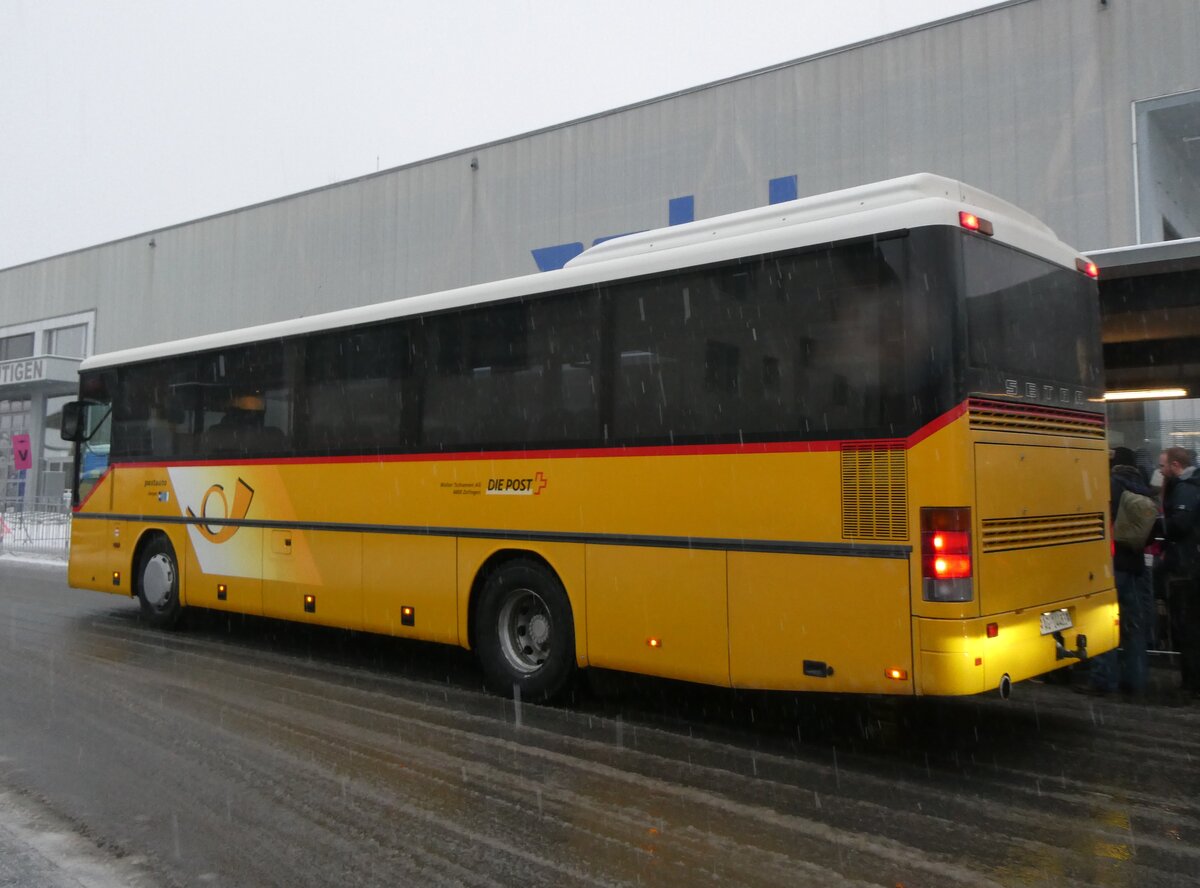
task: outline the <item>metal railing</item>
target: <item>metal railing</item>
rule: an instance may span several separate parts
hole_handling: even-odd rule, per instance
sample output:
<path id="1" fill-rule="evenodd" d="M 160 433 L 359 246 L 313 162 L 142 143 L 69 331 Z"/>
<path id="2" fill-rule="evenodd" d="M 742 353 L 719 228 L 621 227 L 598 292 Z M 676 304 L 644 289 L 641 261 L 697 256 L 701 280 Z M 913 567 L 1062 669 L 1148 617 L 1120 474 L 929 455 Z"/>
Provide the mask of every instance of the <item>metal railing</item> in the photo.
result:
<path id="1" fill-rule="evenodd" d="M 0 495 L 0 555 L 26 554 L 33 556 L 58 558 L 66 561 L 69 550 L 71 519 L 72 512 L 69 501 L 62 497 L 52 498 L 19 498 Z"/>

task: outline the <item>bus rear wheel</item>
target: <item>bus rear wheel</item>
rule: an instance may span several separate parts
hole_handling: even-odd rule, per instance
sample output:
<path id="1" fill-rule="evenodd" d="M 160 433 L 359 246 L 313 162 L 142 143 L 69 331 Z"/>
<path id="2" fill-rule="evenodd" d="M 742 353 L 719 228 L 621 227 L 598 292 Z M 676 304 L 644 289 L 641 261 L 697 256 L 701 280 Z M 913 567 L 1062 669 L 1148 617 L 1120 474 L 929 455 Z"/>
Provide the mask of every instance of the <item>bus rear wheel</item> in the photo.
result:
<path id="1" fill-rule="evenodd" d="M 173 547 L 167 537 L 157 533 L 142 550 L 137 569 L 137 593 L 143 617 L 152 625 L 161 628 L 170 628 L 178 624 L 182 611 L 179 593 L 179 576 L 178 563 Z"/>
<path id="2" fill-rule="evenodd" d="M 575 671 L 575 640 L 570 602 L 559 579 L 543 565 L 530 559 L 516 559 L 497 566 L 485 581 L 475 613 L 474 630 L 475 648 L 488 686 L 497 693 L 511 695 L 518 691 L 522 700 L 543 701 L 557 698 L 568 688 Z"/>

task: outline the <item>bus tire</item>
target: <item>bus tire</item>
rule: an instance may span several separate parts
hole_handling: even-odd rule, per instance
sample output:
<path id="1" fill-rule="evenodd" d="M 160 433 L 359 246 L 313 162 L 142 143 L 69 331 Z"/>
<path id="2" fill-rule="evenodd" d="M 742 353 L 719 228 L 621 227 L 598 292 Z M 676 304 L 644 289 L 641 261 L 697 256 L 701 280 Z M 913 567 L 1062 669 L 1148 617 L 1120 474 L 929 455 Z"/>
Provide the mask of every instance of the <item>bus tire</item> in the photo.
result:
<path id="1" fill-rule="evenodd" d="M 140 555 L 136 572 L 137 593 L 143 617 L 152 625 L 159 628 L 172 628 L 178 623 L 183 610 L 180 602 L 178 562 L 172 545 L 166 535 L 156 534 L 147 542 Z"/>
<path id="2" fill-rule="evenodd" d="M 554 699 L 567 690 L 575 674 L 576 656 L 572 609 L 565 590 L 557 576 L 542 564 L 531 559 L 520 558 L 503 563 L 493 570 L 484 583 L 474 617 L 475 648 L 487 685 L 495 692 L 509 697 L 518 691 L 522 700 L 538 702 Z"/>

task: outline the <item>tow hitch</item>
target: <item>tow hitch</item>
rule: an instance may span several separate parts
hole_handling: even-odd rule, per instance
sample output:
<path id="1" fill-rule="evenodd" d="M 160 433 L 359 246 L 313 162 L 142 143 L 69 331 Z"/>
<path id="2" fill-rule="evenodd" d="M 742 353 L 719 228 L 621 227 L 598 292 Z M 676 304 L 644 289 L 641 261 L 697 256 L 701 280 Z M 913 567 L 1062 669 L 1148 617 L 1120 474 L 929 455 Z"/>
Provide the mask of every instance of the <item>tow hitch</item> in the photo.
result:
<path id="1" fill-rule="evenodd" d="M 1073 651 L 1067 648 L 1061 631 L 1056 631 L 1052 635 L 1055 642 L 1056 650 L 1056 660 L 1071 659 L 1075 659 L 1084 660 L 1088 659 L 1087 643 L 1087 639 L 1086 635 L 1080 634 L 1076 636 L 1077 647 Z"/>

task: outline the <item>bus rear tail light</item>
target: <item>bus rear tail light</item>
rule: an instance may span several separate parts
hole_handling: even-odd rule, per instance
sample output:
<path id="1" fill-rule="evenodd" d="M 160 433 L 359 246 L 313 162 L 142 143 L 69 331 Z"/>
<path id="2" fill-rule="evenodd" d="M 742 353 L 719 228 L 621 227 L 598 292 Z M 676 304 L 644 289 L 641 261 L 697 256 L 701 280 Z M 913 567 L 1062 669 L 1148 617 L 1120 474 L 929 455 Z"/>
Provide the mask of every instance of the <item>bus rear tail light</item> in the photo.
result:
<path id="1" fill-rule="evenodd" d="M 1076 258 L 1076 269 L 1091 278 L 1098 279 L 1099 275 L 1098 266 L 1094 262 L 1080 258 Z"/>
<path id="2" fill-rule="evenodd" d="M 971 550 L 970 509 L 963 507 L 927 507 L 921 509 L 921 547 L 923 596 L 926 601 L 961 602 L 973 600 L 973 564 Z"/>

